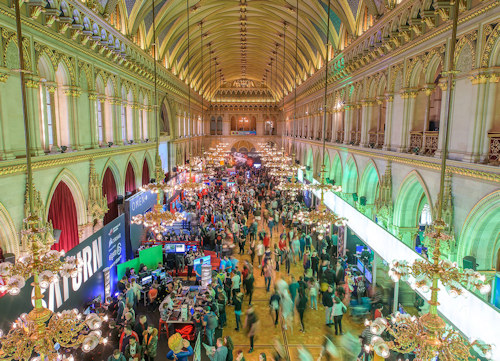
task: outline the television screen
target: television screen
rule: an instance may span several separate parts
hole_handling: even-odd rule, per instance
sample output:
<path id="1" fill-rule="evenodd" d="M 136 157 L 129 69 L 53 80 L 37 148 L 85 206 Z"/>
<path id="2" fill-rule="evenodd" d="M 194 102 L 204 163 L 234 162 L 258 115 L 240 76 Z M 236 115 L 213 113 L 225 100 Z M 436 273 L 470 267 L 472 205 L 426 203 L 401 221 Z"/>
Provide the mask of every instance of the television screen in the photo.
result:
<path id="1" fill-rule="evenodd" d="M 185 244 L 175 244 L 175 252 L 178 253 L 185 253 Z"/>
<path id="2" fill-rule="evenodd" d="M 145 285 L 151 283 L 152 281 L 152 276 L 150 275 L 151 276 L 147 276 L 141 279 L 141 285 Z"/>
<path id="3" fill-rule="evenodd" d="M 166 253 L 175 253 L 176 251 L 176 245 L 174 244 L 165 244 L 164 248 Z"/>

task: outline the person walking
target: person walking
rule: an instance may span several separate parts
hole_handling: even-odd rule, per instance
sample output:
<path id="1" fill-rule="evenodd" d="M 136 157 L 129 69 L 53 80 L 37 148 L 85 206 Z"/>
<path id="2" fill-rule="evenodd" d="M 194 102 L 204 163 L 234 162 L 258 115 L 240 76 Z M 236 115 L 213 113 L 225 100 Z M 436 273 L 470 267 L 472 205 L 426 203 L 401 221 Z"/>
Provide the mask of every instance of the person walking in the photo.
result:
<path id="1" fill-rule="evenodd" d="M 332 314 L 335 326 L 335 335 L 338 335 L 339 331 L 341 336 L 342 334 L 343 336 L 342 327 L 342 319 L 343 315 L 347 310 L 346 306 L 345 306 L 339 298 L 335 296 L 334 298 L 334 302 Z"/>
<path id="2" fill-rule="evenodd" d="M 332 323 L 332 316 L 331 316 L 333 304 L 333 289 L 331 285 L 329 285 L 327 291 L 323 292 L 322 297 L 322 302 L 325 309 L 325 319 L 326 325 L 330 327 Z"/>
<path id="3" fill-rule="evenodd" d="M 250 270 L 248 275 L 246 279 L 245 280 L 245 285 L 246 293 L 249 298 L 248 305 L 250 306 L 253 304 L 251 303 L 254 289 L 254 284 L 255 278 L 254 280 L 253 270 Z"/>
<path id="4" fill-rule="evenodd" d="M 259 320 L 257 316 L 253 307 L 251 306 L 247 311 L 246 315 L 245 324 L 245 329 L 246 333 L 249 338 L 250 342 L 250 348 L 248 352 L 252 353 L 254 349 L 254 338 L 258 330 L 259 322 Z"/>
<path id="5" fill-rule="evenodd" d="M 300 321 L 301 325 L 301 329 L 300 331 L 304 333 L 305 331 L 304 318 L 304 314 L 307 304 L 307 296 L 305 295 L 305 291 L 301 288 L 299 288 L 299 292 L 298 296 L 297 305 L 296 307 L 299 314 Z"/>
<path id="6" fill-rule="evenodd" d="M 256 251 L 258 259 L 258 268 L 261 268 L 262 266 L 262 259 L 265 253 L 265 249 L 264 245 L 262 241 L 259 241 L 256 248 Z"/>
<path id="7" fill-rule="evenodd" d="M 278 325 L 280 304 L 281 298 L 276 287 L 275 288 L 274 293 L 271 295 L 269 303 L 271 313 L 275 312 L 275 323 L 274 321 L 275 328 Z"/>

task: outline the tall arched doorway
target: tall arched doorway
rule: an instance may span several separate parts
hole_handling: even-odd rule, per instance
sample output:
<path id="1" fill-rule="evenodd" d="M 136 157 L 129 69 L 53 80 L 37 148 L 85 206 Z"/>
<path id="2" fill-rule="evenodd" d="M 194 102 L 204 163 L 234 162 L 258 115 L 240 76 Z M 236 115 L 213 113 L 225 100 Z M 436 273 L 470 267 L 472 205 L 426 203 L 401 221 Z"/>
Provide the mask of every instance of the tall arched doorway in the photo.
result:
<path id="1" fill-rule="evenodd" d="M 126 195 L 135 193 L 136 190 L 135 173 L 133 169 L 132 165 L 129 161 L 126 171 L 125 182 L 125 193 Z"/>
<path id="2" fill-rule="evenodd" d="M 103 223 L 105 225 L 113 220 L 118 217 L 117 191 L 115 179 L 113 174 L 110 168 L 107 168 L 104 175 L 102 183 L 102 188 L 103 196 L 107 197 L 108 208 L 108 212 L 105 214 Z"/>
<path id="3" fill-rule="evenodd" d="M 53 245 L 52 248 L 59 251 L 63 250 L 67 252 L 79 244 L 78 225 L 78 220 L 76 206 L 70 189 L 64 182 L 60 182 L 54 192 L 50 204 L 48 215 L 48 220 L 52 222 L 53 229 L 61 231 L 58 242 Z"/>
<path id="4" fill-rule="evenodd" d="M 150 180 L 150 175 L 149 166 L 146 158 L 144 161 L 142 171 L 142 185 L 144 185 L 149 184 Z"/>

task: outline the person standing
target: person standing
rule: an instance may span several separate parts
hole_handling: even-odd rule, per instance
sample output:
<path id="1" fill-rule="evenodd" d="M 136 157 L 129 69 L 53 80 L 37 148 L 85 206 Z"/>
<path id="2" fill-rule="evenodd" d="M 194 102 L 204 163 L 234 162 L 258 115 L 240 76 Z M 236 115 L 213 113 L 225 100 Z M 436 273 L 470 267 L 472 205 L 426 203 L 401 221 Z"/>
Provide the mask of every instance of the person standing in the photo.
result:
<path id="1" fill-rule="evenodd" d="M 245 322 L 245 329 L 246 333 L 249 338 L 250 342 L 250 348 L 248 352 L 252 353 L 254 349 L 254 338 L 258 330 L 259 322 L 259 320 L 257 316 L 253 307 L 250 307 L 247 311 Z"/>
<path id="2" fill-rule="evenodd" d="M 310 284 L 309 295 L 310 296 L 311 308 L 312 309 L 318 310 L 317 302 L 317 298 L 319 287 L 319 283 L 317 280 L 313 279 Z"/>
<path id="3" fill-rule="evenodd" d="M 121 350 L 116 349 L 112 352 L 114 353 L 108 357 L 107 361 L 128 361 L 124 358 L 126 357 L 119 351 Z"/>
<path id="4" fill-rule="evenodd" d="M 214 353 L 208 354 L 209 359 L 212 361 L 226 361 L 228 354 L 228 347 L 224 346 L 222 338 L 218 338 L 216 342 L 216 348 Z"/>
<path id="5" fill-rule="evenodd" d="M 138 343 L 139 339 L 137 333 L 132 330 L 132 327 L 128 326 L 125 326 L 123 331 L 120 337 L 119 344 L 119 349 L 122 353 L 126 353 L 125 352 L 126 345 L 127 347 L 131 338 L 135 339 Z"/>
<path id="6" fill-rule="evenodd" d="M 329 285 L 327 291 L 325 291 L 322 295 L 322 302 L 325 309 L 325 319 L 326 325 L 330 327 L 332 323 L 332 318 L 331 316 L 333 304 L 333 289 L 331 285 Z"/>
<path id="7" fill-rule="evenodd" d="M 141 361 L 142 359 L 142 348 L 135 338 L 131 338 L 128 345 L 126 346 L 124 355 L 127 360 L 128 361 Z"/>
<path id="8" fill-rule="evenodd" d="M 234 301 L 236 294 L 240 292 L 241 277 L 239 272 L 236 269 L 231 279 L 232 281 L 231 296 L 232 296 L 231 300 L 232 300 L 231 304 L 235 302 Z"/>
<path id="9" fill-rule="evenodd" d="M 343 315 L 347 310 L 346 306 L 343 304 L 339 298 L 335 296 L 334 298 L 334 302 L 332 314 L 333 316 L 335 327 L 335 335 L 338 335 L 338 332 L 340 332 L 340 335 L 343 335 L 342 328 L 342 319 Z"/>
<path id="10" fill-rule="evenodd" d="M 143 334 L 143 349 L 144 357 L 145 361 L 154 361 L 157 354 L 158 332 L 158 330 L 151 325 L 148 325 L 147 330 Z"/>
<path id="11" fill-rule="evenodd" d="M 240 326 L 241 322 L 242 305 L 243 293 L 239 292 L 234 299 L 234 309 L 236 325 L 235 331 L 239 331 Z"/>
<path id="12" fill-rule="evenodd" d="M 187 280 L 189 281 L 191 277 L 193 272 L 194 262 L 194 257 L 191 251 L 187 254 L 186 258 L 187 270 Z"/>
<path id="13" fill-rule="evenodd" d="M 208 344 L 211 346 L 213 346 L 214 337 L 215 331 L 218 325 L 218 319 L 214 312 L 212 311 L 211 311 L 210 307 L 207 307 L 206 312 L 206 313 L 203 320 L 203 324 L 205 327 L 206 336 Z"/>
<path id="14" fill-rule="evenodd" d="M 299 314 L 301 325 L 301 329 L 300 331 L 304 333 L 305 331 L 304 318 L 304 314 L 307 304 L 307 297 L 304 290 L 301 288 L 299 288 L 299 291 L 297 303 L 297 310 Z"/>

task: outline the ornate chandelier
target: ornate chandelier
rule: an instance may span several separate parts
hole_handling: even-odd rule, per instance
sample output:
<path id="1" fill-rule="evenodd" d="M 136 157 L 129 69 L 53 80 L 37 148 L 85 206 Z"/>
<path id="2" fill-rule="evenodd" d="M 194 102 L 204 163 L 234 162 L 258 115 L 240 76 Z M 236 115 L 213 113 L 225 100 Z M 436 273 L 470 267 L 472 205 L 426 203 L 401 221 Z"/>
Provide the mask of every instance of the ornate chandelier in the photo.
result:
<path id="1" fill-rule="evenodd" d="M 323 164 L 321 171 L 321 178 L 319 183 L 312 185 L 307 185 L 307 189 L 316 191 L 320 191 L 321 195 L 320 199 L 320 203 L 317 208 L 311 211 L 302 211 L 297 214 L 297 219 L 302 222 L 313 227 L 312 230 L 318 232 L 318 238 L 322 239 L 327 232 L 328 234 L 332 225 L 339 226 L 344 226 L 348 220 L 344 217 L 340 217 L 326 207 L 324 203 L 324 193 L 330 191 L 337 192 L 341 190 L 341 187 L 330 184 L 326 184 L 325 179 L 325 167 Z"/>
<path id="2" fill-rule="evenodd" d="M 21 255 L 14 264 L 7 262 L 0 263 L 0 274 L 6 283 L 0 287 L 0 291 L 15 295 L 19 294 L 28 279 L 32 278 L 34 308 L 29 313 L 21 315 L 11 326 L 10 330 L 6 334 L 0 333 L 0 360 L 45 360 L 54 361 L 61 358 L 57 351 L 62 347 L 82 347 L 83 352 L 88 352 L 95 348 L 102 339 L 99 329 L 102 321 L 100 317 L 94 314 L 83 320 L 77 311 L 65 311 L 55 314 L 50 310 L 44 307 L 42 303 L 42 288 L 48 288 L 51 284 L 59 281 L 59 275 L 63 277 L 74 277 L 78 275 L 79 269 L 79 261 L 74 257 L 61 258 L 64 253 L 50 249 L 54 242 L 51 226 L 43 222 L 35 211 L 33 178 L 31 160 L 30 131 L 26 101 L 26 94 L 24 72 L 20 72 L 21 91 L 25 137 L 27 180 L 27 188 L 29 207 L 28 217 L 23 221 L 23 230 L 21 234 L 25 244 Z M 14 1 L 17 30 L 17 41 L 22 44 L 22 32 L 19 0 Z M 18 48 L 20 68 L 24 70 L 24 61 L 22 48 Z"/>
<path id="3" fill-rule="evenodd" d="M 81 347 L 82 351 L 87 353 L 94 349 L 101 342 L 106 344 L 108 339 L 102 338 L 100 328 L 103 320 L 96 314 L 90 314 L 85 317 L 75 309 L 54 313 L 44 308 L 35 308 L 30 313 L 21 315 L 13 324 L 9 332 L 1 337 L 0 360 L 19 360 L 42 361 L 46 360 L 53 361 L 61 360 L 61 356 L 58 352 L 60 347 L 69 348 Z M 39 356 L 32 357 L 33 353 Z M 103 321 L 108 321 L 106 316 Z"/>
<path id="4" fill-rule="evenodd" d="M 488 293 L 491 289 L 490 285 L 485 283 L 485 277 L 478 272 L 470 270 L 463 272 L 459 270 L 456 264 L 440 258 L 440 248 L 441 242 L 447 242 L 452 238 L 442 232 L 446 225 L 439 218 L 433 225 L 434 230 L 426 234 L 435 245 L 432 255 L 432 262 L 417 259 L 412 265 L 405 261 L 394 261 L 389 271 L 389 275 L 395 282 L 401 280 L 413 280 L 416 287 L 425 292 L 431 291 L 430 306 L 429 312 L 419 317 L 396 313 L 390 320 L 379 318 L 372 322 L 366 320 L 365 323 L 376 337 L 372 338 L 371 348 L 381 357 L 388 358 L 391 350 L 401 353 L 408 353 L 413 352 L 418 360 L 430 360 L 436 357 L 442 361 L 467 360 L 471 357 L 470 349 L 475 349 L 482 357 L 491 358 L 491 347 L 477 340 L 470 341 L 446 323 L 437 313 L 439 281 L 451 296 L 455 297 L 463 293 L 462 284 L 466 284 L 470 287 L 474 287 L 482 293 Z M 391 336 L 391 340 L 385 340 L 380 337 L 385 331 Z"/>
<path id="5" fill-rule="evenodd" d="M 144 214 L 140 214 L 132 217 L 132 224 L 142 225 L 145 227 L 150 228 L 154 235 L 157 240 L 162 240 L 162 234 L 167 231 L 167 227 L 171 227 L 174 223 L 184 221 L 184 216 L 178 212 L 172 213 L 163 209 L 163 205 L 161 203 L 157 203 L 152 210 Z"/>

